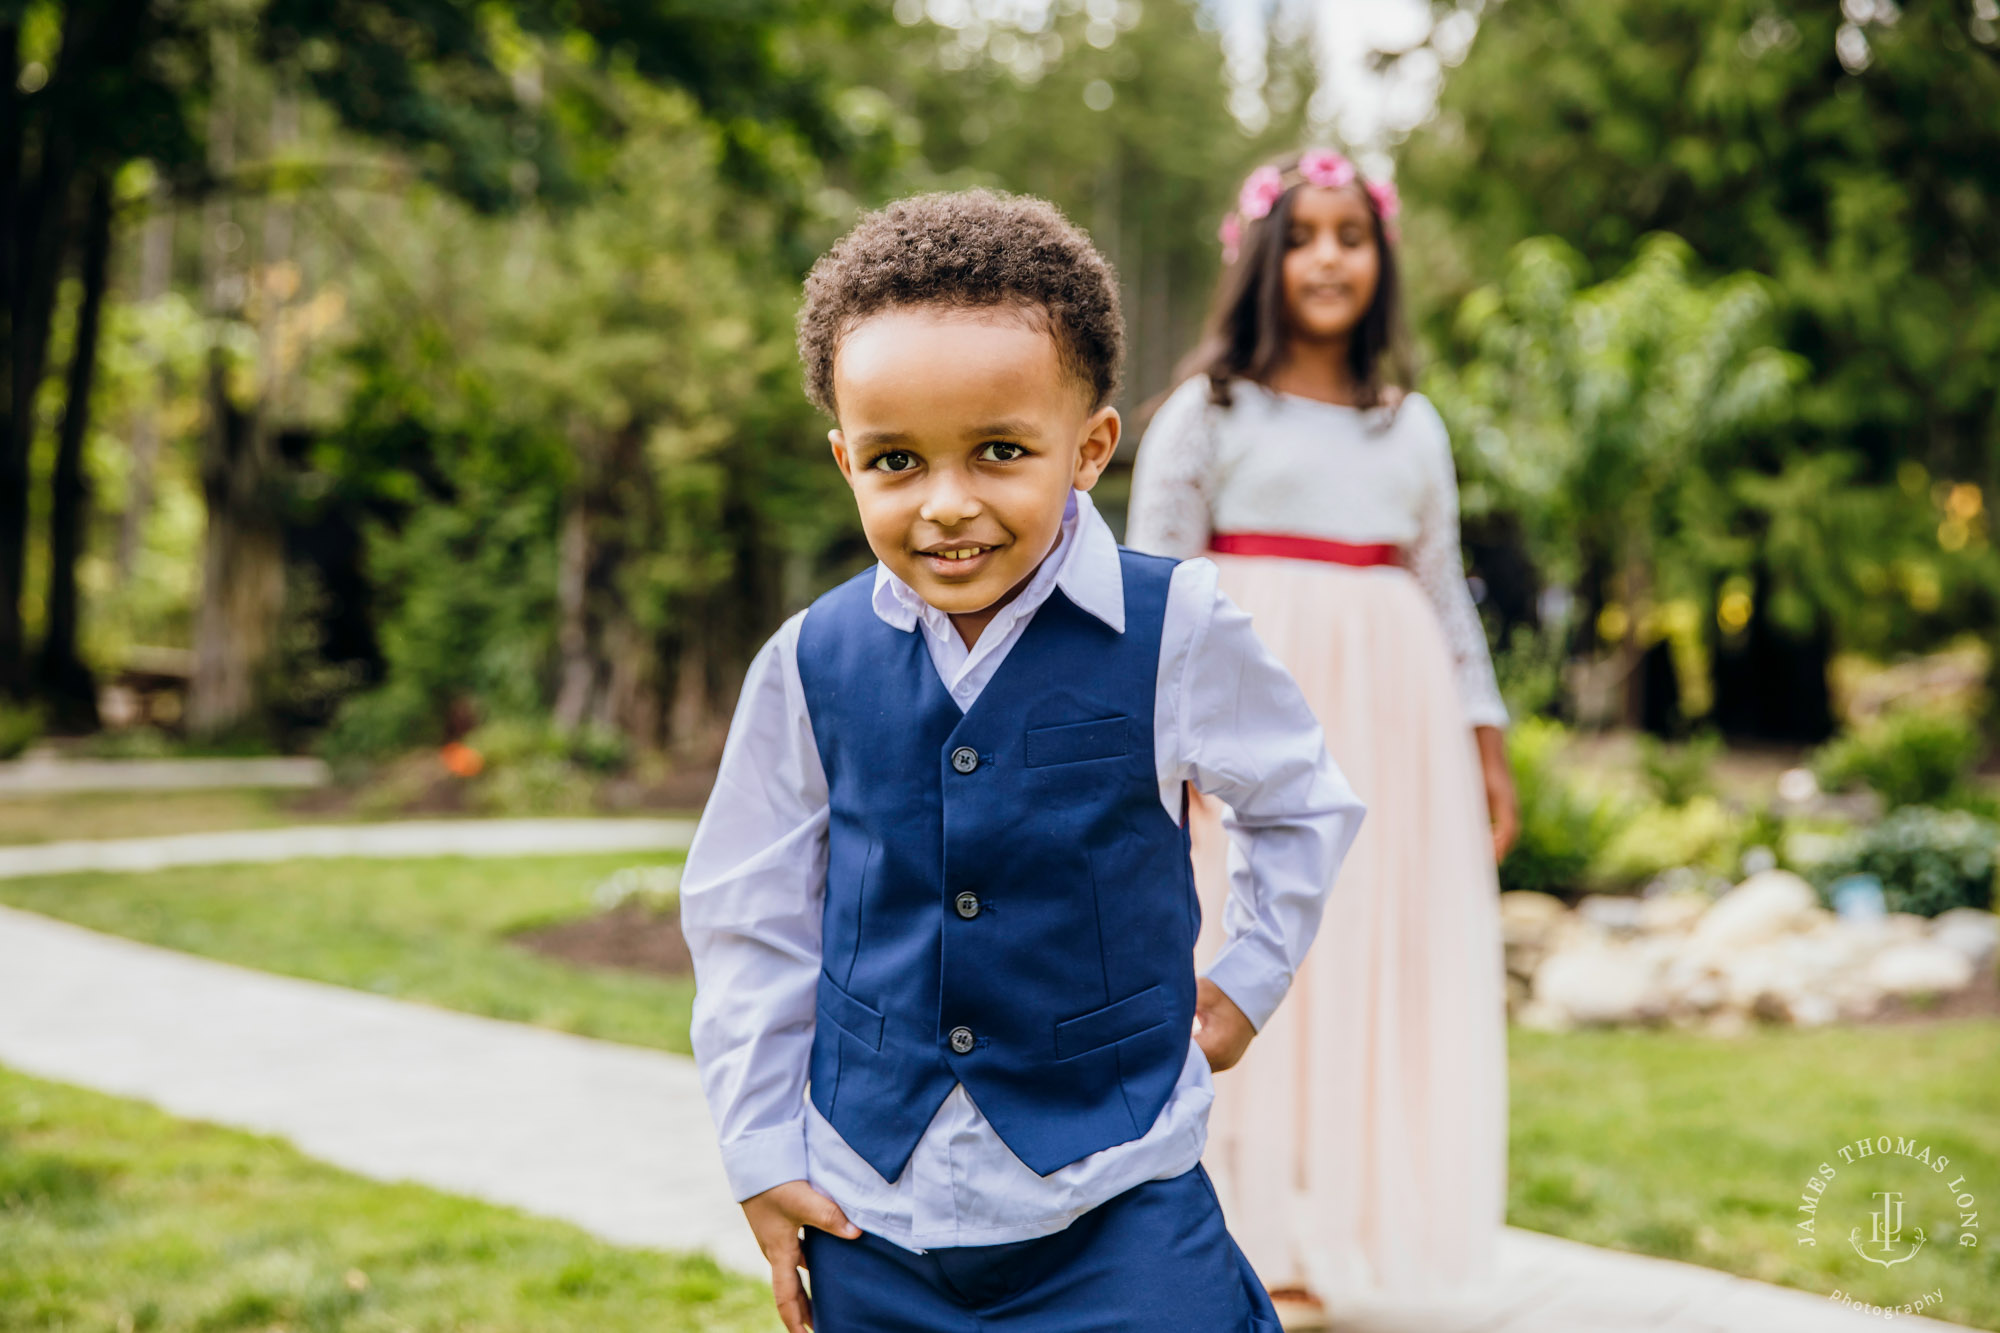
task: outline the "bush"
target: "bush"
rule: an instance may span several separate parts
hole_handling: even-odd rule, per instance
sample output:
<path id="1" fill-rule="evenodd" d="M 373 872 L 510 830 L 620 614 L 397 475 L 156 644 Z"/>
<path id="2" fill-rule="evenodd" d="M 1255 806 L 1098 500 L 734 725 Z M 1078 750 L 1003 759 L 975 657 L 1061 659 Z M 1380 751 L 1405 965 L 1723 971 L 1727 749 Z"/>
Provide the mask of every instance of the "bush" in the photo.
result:
<path id="1" fill-rule="evenodd" d="M 1561 894 L 1579 888 L 1609 841 L 1618 815 L 1615 806 L 1603 797 L 1585 795 L 1566 778 L 1559 763 L 1568 735 L 1560 725 L 1531 717 L 1517 724 L 1508 734 L 1508 751 L 1520 805 L 1520 835 L 1499 869 L 1502 890 L 1528 890 Z"/>
<path id="2" fill-rule="evenodd" d="M 1641 772 L 1656 797 L 1667 806 L 1675 808 L 1685 807 L 1697 798 L 1712 793 L 1711 769 L 1722 748 L 1720 737 L 1709 731 L 1683 744 L 1667 744 L 1651 736 L 1642 736 L 1640 743 Z"/>
<path id="3" fill-rule="evenodd" d="M 1950 804 L 1965 788 L 1970 773 L 1984 746 L 1976 728 L 1960 714 L 1933 710 L 1898 710 L 1826 745 L 1814 757 L 1813 766 L 1823 788 L 1840 792 L 1863 784 L 1877 793 L 1891 810 L 1905 806 Z"/>
<path id="4" fill-rule="evenodd" d="M 1591 866 L 1591 880 L 1605 887 L 1631 888 L 1665 872 L 1691 866 L 1726 876 L 1734 872 L 1739 854 L 1740 822 L 1713 797 L 1701 796 L 1678 806 L 1669 804 L 1651 805 L 1622 813 L 1604 847 Z"/>
<path id="5" fill-rule="evenodd" d="M 2000 847 L 2000 826 L 1964 811 L 1947 811 L 1909 805 L 1856 836 L 1843 852 L 1815 866 L 1813 874 L 1824 896 L 1829 885 L 1849 874 L 1870 874 L 1882 881 L 1887 909 L 1931 917 L 1956 907 L 1992 908 L 1994 900 L 1996 847 Z"/>
<path id="6" fill-rule="evenodd" d="M 39 710 L 28 708 L 17 708 L 0 701 L 0 760 L 9 760 L 19 757 L 41 734 L 43 723 Z"/>

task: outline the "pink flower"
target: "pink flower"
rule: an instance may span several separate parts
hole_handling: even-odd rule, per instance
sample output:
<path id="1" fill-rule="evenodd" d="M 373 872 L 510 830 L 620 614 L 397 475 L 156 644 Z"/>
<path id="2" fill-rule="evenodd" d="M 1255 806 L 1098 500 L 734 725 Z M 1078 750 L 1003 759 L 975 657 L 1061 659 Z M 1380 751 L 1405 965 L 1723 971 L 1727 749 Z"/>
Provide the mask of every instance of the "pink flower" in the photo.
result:
<path id="1" fill-rule="evenodd" d="M 1239 255 L 1244 226 L 1242 219 L 1236 213 L 1230 213 L 1223 218 L 1218 230 L 1218 239 L 1221 243 L 1224 261 L 1228 263 L 1234 263 Z"/>
<path id="2" fill-rule="evenodd" d="M 1309 184 L 1325 188 L 1341 188 L 1352 182 L 1357 174 L 1351 162 L 1339 153 L 1329 149 L 1318 148 L 1306 151 L 1301 157 L 1298 170 Z"/>
<path id="3" fill-rule="evenodd" d="M 1393 183 L 1386 181 L 1370 181 L 1366 187 L 1378 213 L 1385 223 L 1394 220 L 1400 213 L 1400 201 L 1398 193 Z"/>
<path id="4" fill-rule="evenodd" d="M 1245 181 L 1239 194 L 1238 211 L 1245 221 L 1260 220 L 1268 215 L 1287 188 L 1279 171 L 1274 167 L 1266 165 L 1254 170 Z"/>

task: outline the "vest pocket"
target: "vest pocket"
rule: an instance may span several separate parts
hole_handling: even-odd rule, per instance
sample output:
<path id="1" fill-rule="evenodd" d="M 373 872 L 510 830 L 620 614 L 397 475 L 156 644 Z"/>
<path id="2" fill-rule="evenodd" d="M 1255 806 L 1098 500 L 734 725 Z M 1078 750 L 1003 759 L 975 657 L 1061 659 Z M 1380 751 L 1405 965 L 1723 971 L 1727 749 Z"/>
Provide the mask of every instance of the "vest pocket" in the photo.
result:
<path id="1" fill-rule="evenodd" d="M 1117 1043 L 1161 1025 L 1167 1022 L 1169 1003 L 1163 987 L 1154 986 L 1118 1002 L 1057 1024 L 1055 1030 L 1056 1059 L 1064 1060 Z"/>
<path id="2" fill-rule="evenodd" d="M 1127 717 L 1120 716 L 1078 723 L 1032 728 L 1025 735 L 1025 767 L 1032 768 L 1119 757 L 1128 753 Z"/>
<path id="3" fill-rule="evenodd" d="M 872 1050 L 880 1052 L 884 1021 L 881 1013 L 850 995 L 823 973 L 818 990 L 818 1010 L 837 1027 Z"/>

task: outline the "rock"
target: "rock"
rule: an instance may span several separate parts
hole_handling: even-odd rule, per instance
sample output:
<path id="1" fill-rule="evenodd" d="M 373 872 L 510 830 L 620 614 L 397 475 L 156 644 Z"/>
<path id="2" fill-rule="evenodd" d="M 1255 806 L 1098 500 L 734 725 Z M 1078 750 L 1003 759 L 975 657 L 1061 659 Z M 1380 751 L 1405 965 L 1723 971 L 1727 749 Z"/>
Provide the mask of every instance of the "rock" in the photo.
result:
<path id="1" fill-rule="evenodd" d="M 1579 917 L 1612 936 L 1629 936 L 1640 931 L 1645 903 L 1639 898 L 1614 895 L 1592 895 L 1583 899 L 1576 909 Z"/>
<path id="2" fill-rule="evenodd" d="M 1574 1025 L 1566 1012 L 1558 1006 L 1538 1001 L 1531 1001 L 1521 1009 L 1517 1021 L 1522 1027 L 1545 1032 L 1560 1032 L 1570 1030 Z"/>
<path id="3" fill-rule="evenodd" d="M 1868 966 L 1866 979 L 1885 994 L 1902 996 L 1919 995 L 1941 995 L 1959 990 L 1970 984 L 1975 974 L 1975 966 L 1962 954 L 1942 944 L 1927 942 L 1895 944 L 1877 954 Z"/>
<path id="4" fill-rule="evenodd" d="M 1692 929 L 1709 908 L 1712 900 L 1698 890 L 1675 890 L 1642 901 L 1639 915 L 1639 929 L 1652 934 L 1682 934 Z"/>
<path id="5" fill-rule="evenodd" d="M 1819 897 L 1808 883 L 1795 874 L 1781 870 L 1769 870 L 1748 879 L 1715 902 L 1694 926 L 1693 939 L 1698 948 L 1711 953 L 1751 947 L 1812 923 Z"/>
<path id="6" fill-rule="evenodd" d="M 1534 1006 L 1554 1006 L 1578 1024 L 1605 1025 L 1656 1021 L 1666 1014 L 1666 996 L 1658 980 L 1658 966 L 1636 949 L 1613 945 L 1585 946 L 1552 954 L 1534 973 Z"/>
<path id="7" fill-rule="evenodd" d="M 2000 949 L 2000 915 L 1973 908 L 1963 907 L 1949 910 L 1932 920 L 1929 935 L 1933 942 L 1961 954 L 1977 969 L 1987 964 Z"/>
<path id="8" fill-rule="evenodd" d="M 1531 978 L 1549 952 L 1557 946 L 1557 938 L 1572 922 L 1571 914 L 1560 900 L 1548 894 L 1519 890 L 1501 893 L 1499 900 L 1506 972 L 1522 979 Z"/>
<path id="9" fill-rule="evenodd" d="M 1517 890 L 1502 893 L 1499 898 L 1499 908 L 1504 938 L 1510 943 L 1541 943 L 1568 915 L 1568 910 L 1559 898 L 1538 892 Z"/>

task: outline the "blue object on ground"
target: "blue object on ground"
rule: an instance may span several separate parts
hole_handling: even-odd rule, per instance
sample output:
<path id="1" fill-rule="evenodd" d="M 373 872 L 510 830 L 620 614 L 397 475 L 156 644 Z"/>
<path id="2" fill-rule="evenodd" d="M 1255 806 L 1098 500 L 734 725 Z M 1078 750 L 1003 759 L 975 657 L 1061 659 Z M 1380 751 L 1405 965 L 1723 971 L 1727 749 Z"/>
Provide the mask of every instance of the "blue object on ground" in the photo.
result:
<path id="1" fill-rule="evenodd" d="M 1856 873 L 1841 877 L 1832 884 L 1829 892 L 1835 910 L 1841 918 L 1854 921 L 1879 920 L 1887 915 L 1883 886 L 1879 878 L 1871 874 Z"/>

